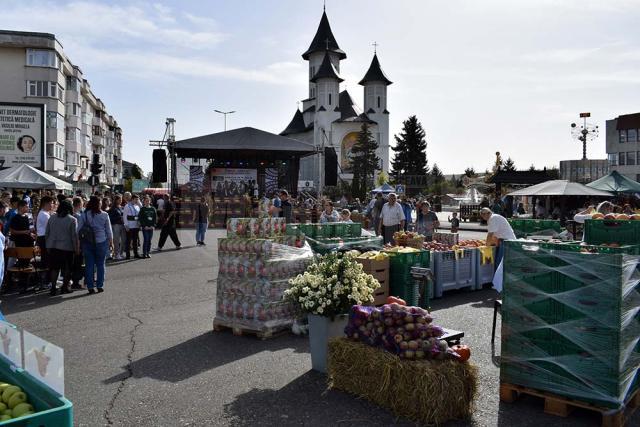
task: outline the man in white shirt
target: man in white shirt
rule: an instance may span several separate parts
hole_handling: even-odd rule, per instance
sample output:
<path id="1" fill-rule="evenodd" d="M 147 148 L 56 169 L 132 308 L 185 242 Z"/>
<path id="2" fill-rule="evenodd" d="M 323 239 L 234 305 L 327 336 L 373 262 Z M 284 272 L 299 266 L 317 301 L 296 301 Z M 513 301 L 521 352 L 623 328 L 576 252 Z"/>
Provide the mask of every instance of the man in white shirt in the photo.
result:
<path id="1" fill-rule="evenodd" d="M 380 213 L 380 220 L 379 231 L 383 238 L 384 244 L 389 243 L 395 243 L 393 239 L 393 234 L 397 231 L 403 230 L 405 219 L 405 215 L 403 210 L 399 203 L 396 202 L 396 193 L 390 193 L 388 197 L 388 202 L 384 204 Z"/>
<path id="2" fill-rule="evenodd" d="M 36 243 L 40 249 L 42 267 L 47 269 L 47 273 L 45 276 L 45 283 L 49 283 L 50 275 L 48 274 L 48 256 L 46 246 L 45 235 L 48 222 L 51 214 L 53 202 L 54 199 L 50 196 L 42 196 L 40 203 L 40 210 L 36 219 L 36 232 L 37 236 Z"/>
<path id="3" fill-rule="evenodd" d="M 139 241 L 139 228 L 140 230 L 139 220 L 140 204 L 138 195 L 133 195 L 130 200 L 125 206 L 123 214 L 124 224 L 127 233 L 126 256 L 126 260 L 130 259 L 130 252 L 133 248 L 134 258 L 141 258 L 138 251 Z"/>
<path id="4" fill-rule="evenodd" d="M 502 244 L 503 240 L 515 240 L 516 238 L 515 234 L 507 219 L 498 214 L 494 214 L 489 208 L 483 208 L 479 216 L 487 222 L 488 228 L 488 232 L 486 241 L 488 246 L 497 246 L 495 264 L 497 267 L 502 259 L 504 252 L 504 248 Z"/>

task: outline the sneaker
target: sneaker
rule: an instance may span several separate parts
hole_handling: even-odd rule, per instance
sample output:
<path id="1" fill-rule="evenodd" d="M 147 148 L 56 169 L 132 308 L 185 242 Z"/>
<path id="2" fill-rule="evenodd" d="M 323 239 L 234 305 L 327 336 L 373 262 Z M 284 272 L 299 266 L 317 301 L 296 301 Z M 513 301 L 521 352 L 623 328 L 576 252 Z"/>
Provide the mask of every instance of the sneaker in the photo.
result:
<path id="1" fill-rule="evenodd" d="M 203 246 L 206 246 L 206 243 L 203 241 L 199 243 Z"/>
<path id="2" fill-rule="evenodd" d="M 88 291 L 89 294 L 94 294 L 95 292 L 96 291 L 92 288 L 89 288 Z"/>
<path id="3" fill-rule="evenodd" d="M 177 247 L 174 249 L 179 250 L 181 249 L 181 246 L 175 246 Z"/>
<path id="4" fill-rule="evenodd" d="M 100 287 L 101 288 L 97 288 L 97 292 L 100 293 L 104 292 L 104 289 Z"/>

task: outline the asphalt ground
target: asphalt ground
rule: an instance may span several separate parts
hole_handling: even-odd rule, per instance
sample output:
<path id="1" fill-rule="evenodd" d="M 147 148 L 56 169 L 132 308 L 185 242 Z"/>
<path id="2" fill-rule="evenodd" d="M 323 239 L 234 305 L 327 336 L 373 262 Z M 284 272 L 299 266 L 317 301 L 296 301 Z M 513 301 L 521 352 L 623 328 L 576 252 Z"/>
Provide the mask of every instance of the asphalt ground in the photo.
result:
<path id="1" fill-rule="evenodd" d="M 75 424 L 82 426 L 118 425 L 123 426 L 254 426 L 413 425 L 374 405 L 342 392 L 327 390 L 326 377 L 311 370 L 308 339 L 288 334 L 264 341 L 249 336 L 237 337 L 228 332 L 212 332 L 215 297 L 216 241 L 224 232 L 208 231 L 206 247 L 196 247 L 193 230 L 179 231 L 184 249 L 175 252 L 169 242 L 165 251 L 153 255 L 152 259 L 119 262 L 108 265 L 105 293 L 92 295 L 79 291 L 63 296 L 49 297 L 47 293 L 3 296 L 2 309 L 8 320 L 63 348 L 65 352 L 66 396 L 73 402 Z M 525 397 L 512 404 L 499 403 L 498 394 L 499 371 L 489 343 L 495 291 L 451 292 L 431 304 L 437 324 L 466 332 L 462 342 L 472 347 L 472 362 L 481 369 L 476 409 L 472 420 L 448 423 L 449 426 L 599 426 L 600 417 L 588 411 L 576 411 L 565 419 L 543 414 L 543 400 Z M 636 415 L 627 425 L 640 425 L 640 415 Z M 483 233 L 473 233 L 462 237 L 482 238 Z"/>

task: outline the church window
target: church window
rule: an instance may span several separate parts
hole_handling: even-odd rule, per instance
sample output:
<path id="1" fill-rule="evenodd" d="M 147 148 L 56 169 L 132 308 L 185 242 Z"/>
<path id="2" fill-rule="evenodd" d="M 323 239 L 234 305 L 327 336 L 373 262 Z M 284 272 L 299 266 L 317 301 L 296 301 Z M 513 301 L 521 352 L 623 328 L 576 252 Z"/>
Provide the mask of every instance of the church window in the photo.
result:
<path id="1" fill-rule="evenodd" d="M 332 95 L 330 92 L 328 95 L 328 104 L 331 105 L 332 103 Z"/>
<path id="2" fill-rule="evenodd" d="M 377 98 L 377 108 L 380 108 L 381 103 L 381 99 L 379 95 Z"/>

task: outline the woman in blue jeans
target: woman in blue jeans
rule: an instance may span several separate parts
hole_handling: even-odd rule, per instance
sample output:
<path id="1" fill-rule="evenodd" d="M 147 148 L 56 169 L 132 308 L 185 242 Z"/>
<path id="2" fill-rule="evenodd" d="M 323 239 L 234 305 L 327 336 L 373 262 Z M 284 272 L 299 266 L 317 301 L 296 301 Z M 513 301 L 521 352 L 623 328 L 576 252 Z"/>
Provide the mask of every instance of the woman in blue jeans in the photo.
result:
<path id="1" fill-rule="evenodd" d="M 100 199 L 95 196 L 91 196 L 84 212 L 80 215 L 80 219 L 78 223 L 78 229 L 81 236 L 84 225 L 87 224 L 93 232 L 93 238 L 89 239 L 82 239 L 81 246 L 85 261 L 85 282 L 89 294 L 95 293 L 94 286 L 97 287 L 97 292 L 103 292 L 103 288 L 105 275 L 105 262 L 108 252 L 113 246 L 113 237 L 112 230 L 108 214 L 101 210 L 101 206 Z M 94 272 L 97 268 L 97 281 L 94 282 Z"/>

